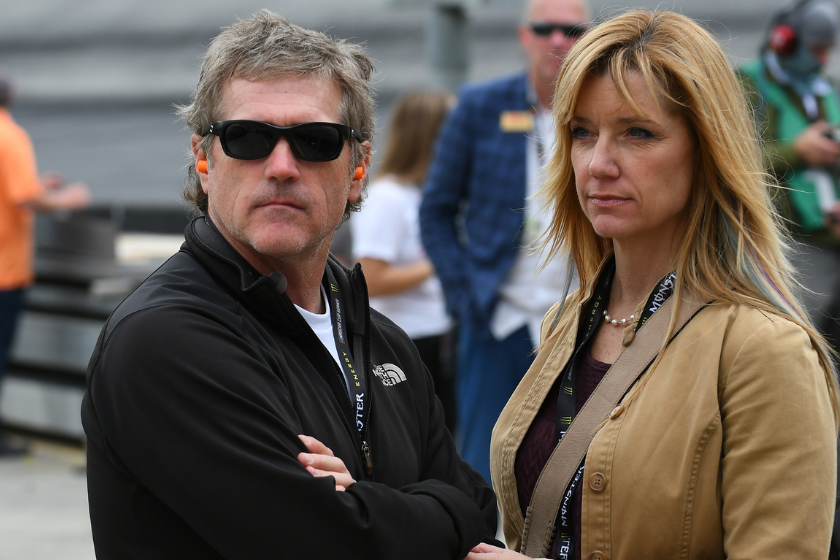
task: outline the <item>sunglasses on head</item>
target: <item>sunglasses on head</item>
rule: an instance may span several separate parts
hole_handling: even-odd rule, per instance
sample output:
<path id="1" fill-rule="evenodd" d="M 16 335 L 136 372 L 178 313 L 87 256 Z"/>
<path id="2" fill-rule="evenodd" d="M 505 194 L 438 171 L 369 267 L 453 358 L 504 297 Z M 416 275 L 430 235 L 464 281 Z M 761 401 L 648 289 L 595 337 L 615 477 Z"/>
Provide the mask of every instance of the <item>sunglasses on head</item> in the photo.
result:
<path id="1" fill-rule="evenodd" d="M 546 37 L 551 35 L 556 30 L 562 31 L 565 36 L 575 38 L 579 37 L 585 33 L 588 29 L 586 25 L 582 23 L 576 24 L 568 24 L 541 22 L 531 23 L 530 27 L 533 33 L 539 36 Z"/>
<path id="2" fill-rule="evenodd" d="M 315 162 L 326 162 L 338 158 L 342 151 L 345 141 L 351 137 L 362 143 L 363 138 L 360 132 L 349 126 L 335 123 L 319 122 L 303 123 L 291 126 L 281 127 L 258 121 L 244 120 L 217 121 L 204 126 L 201 131 L 201 135 L 213 134 L 218 136 L 224 153 L 231 158 L 246 160 L 254 160 L 266 157 L 270 154 L 281 137 L 286 138 L 293 154 L 300 160 Z"/>

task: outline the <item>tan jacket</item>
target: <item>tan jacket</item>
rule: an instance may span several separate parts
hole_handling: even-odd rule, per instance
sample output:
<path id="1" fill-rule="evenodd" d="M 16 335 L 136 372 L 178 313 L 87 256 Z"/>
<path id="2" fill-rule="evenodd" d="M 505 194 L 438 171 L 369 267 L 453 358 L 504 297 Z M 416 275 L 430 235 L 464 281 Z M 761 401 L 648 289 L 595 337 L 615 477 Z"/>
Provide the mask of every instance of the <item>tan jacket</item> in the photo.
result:
<path id="1" fill-rule="evenodd" d="M 835 502 L 837 433 L 825 376 L 806 331 L 789 321 L 748 307 L 721 303 L 705 307 L 667 347 L 659 364 L 643 376 L 641 390 L 612 414 L 591 442 L 584 467 L 581 547 L 583 559 L 761 559 L 778 558 L 826 560 L 828 554 Z M 518 551 L 523 525 L 513 468 L 517 451 L 542 402 L 573 352 L 581 305 L 568 304 L 556 328 L 505 407 L 495 427 L 491 447 L 491 469 L 508 545 Z M 557 306 L 547 313 L 541 334 L 544 341 Z M 591 477 L 601 477 L 599 484 L 590 485 Z"/>

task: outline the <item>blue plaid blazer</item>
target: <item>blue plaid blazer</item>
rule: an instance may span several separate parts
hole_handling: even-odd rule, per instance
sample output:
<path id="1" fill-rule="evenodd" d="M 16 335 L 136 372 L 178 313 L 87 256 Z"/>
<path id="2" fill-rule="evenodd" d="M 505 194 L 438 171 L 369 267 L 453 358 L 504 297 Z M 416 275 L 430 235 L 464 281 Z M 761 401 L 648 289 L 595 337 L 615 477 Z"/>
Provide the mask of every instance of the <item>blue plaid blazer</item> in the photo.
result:
<path id="1" fill-rule="evenodd" d="M 504 111 L 531 111 L 527 96 L 526 77 L 524 73 L 480 84 L 466 86 L 459 93 L 458 106 L 449 114 L 438 139 L 426 182 L 420 212 L 420 222 L 422 241 L 443 285 L 448 311 L 461 321 L 471 322 L 477 332 L 489 333 L 489 321 L 497 301 L 498 289 L 513 265 L 521 243 L 526 187 L 526 159 L 527 133 L 502 131 L 500 127 L 500 117 Z"/>

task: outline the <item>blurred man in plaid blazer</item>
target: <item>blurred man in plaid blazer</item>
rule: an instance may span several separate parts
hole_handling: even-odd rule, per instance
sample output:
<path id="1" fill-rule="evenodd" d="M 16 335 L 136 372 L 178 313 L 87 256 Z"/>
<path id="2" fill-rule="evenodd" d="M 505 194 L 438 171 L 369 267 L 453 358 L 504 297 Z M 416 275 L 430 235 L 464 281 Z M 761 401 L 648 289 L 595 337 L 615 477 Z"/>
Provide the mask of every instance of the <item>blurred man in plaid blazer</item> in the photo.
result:
<path id="1" fill-rule="evenodd" d="M 443 127 L 425 189 L 420 213 L 422 240 L 443 284 L 448 310 L 458 322 L 458 421 L 461 456 L 489 480 L 489 447 L 492 428 L 503 406 L 533 360 L 533 351 L 539 340 L 539 325 L 545 313 L 561 296 L 570 267 L 568 261 L 558 258 L 537 274 L 539 257 L 528 248 L 543 232 L 548 221 L 539 201 L 529 198 L 541 187 L 541 169 L 548 160 L 554 136 L 551 115 L 552 88 L 566 53 L 586 29 L 589 16 L 584 0 L 529 0 L 519 27 L 520 42 L 528 61 L 526 72 L 461 89 L 457 105 Z"/>

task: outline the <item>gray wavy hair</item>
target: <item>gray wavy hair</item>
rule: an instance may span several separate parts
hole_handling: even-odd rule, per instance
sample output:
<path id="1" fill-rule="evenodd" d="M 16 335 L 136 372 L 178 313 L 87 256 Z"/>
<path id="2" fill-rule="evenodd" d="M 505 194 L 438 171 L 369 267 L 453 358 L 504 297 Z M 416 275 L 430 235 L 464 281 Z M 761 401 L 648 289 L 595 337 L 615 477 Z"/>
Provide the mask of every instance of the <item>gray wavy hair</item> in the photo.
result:
<path id="1" fill-rule="evenodd" d="M 284 17 L 263 9 L 249 19 L 225 28 L 210 44 L 203 60 L 199 81 L 188 105 L 175 106 L 177 113 L 194 133 L 199 134 L 204 125 L 223 119 L 222 91 L 226 83 L 235 78 L 264 81 L 287 77 L 311 77 L 327 79 L 339 86 L 341 97 L 339 112 L 342 123 L 359 130 L 364 140 L 372 141 L 375 127 L 375 104 L 370 79 L 374 68 L 371 59 L 360 46 L 291 24 Z M 207 212 L 208 198 L 202 190 L 191 151 L 189 155 L 191 161 L 183 194 L 185 200 L 203 213 Z M 365 157 L 365 149 L 359 142 L 350 142 L 353 148 L 349 173 L 353 172 L 359 161 Z M 213 135 L 206 135 L 198 145 L 207 154 L 208 164 L 212 166 L 211 153 Z M 351 211 L 359 210 L 366 191 L 366 182 L 362 195 L 357 201 L 347 203 L 343 219 L 348 218 Z"/>

